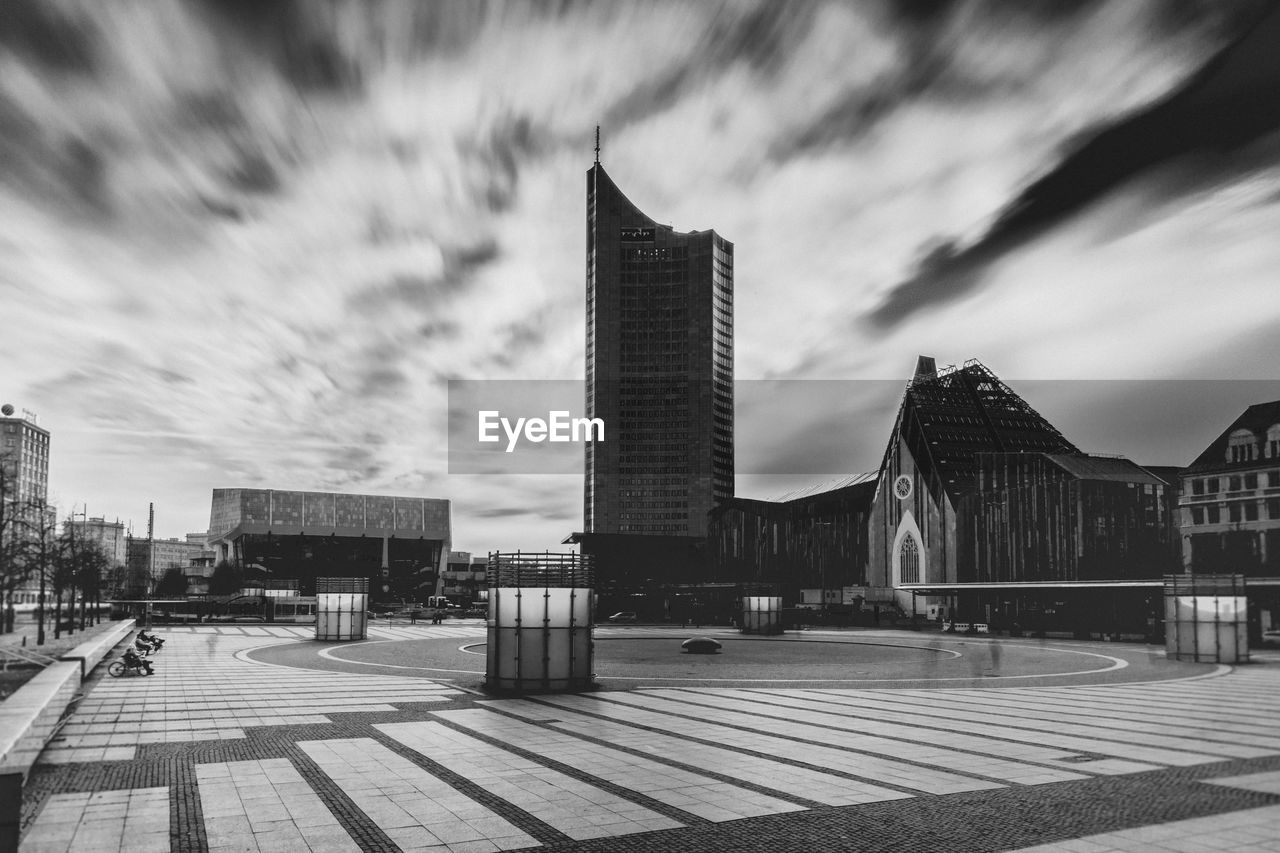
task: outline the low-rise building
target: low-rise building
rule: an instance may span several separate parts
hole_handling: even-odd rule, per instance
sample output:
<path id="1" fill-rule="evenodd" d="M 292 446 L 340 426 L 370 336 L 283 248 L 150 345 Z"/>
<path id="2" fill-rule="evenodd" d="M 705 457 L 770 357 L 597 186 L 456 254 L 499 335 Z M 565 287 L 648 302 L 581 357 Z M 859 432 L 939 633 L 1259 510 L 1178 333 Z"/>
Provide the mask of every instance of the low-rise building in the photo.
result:
<path id="1" fill-rule="evenodd" d="M 228 561 L 242 568 L 246 581 L 296 582 L 300 596 L 314 595 L 316 577 L 367 577 L 372 600 L 386 602 L 417 602 L 434 593 L 448 553 L 451 535 L 450 501 L 441 499 L 258 489 L 214 489 L 212 496 L 209 542 L 217 562 Z"/>
<path id="2" fill-rule="evenodd" d="M 99 549 L 107 559 L 110 566 L 124 566 L 128 559 L 128 539 L 125 525 L 121 520 L 108 521 L 101 517 L 77 518 L 73 517 L 64 521 L 63 526 L 64 531 L 75 537 L 79 542 L 91 545 Z"/>
<path id="3" fill-rule="evenodd" d="M 472 605 L 484 599 L 483 592 L 487 590 L 486 574 L 487 558 L 483 556 L 474 556 L 468 551 L 450 551 L 445 570 L 442 574 L 439 593 L 460 606 Z"/>

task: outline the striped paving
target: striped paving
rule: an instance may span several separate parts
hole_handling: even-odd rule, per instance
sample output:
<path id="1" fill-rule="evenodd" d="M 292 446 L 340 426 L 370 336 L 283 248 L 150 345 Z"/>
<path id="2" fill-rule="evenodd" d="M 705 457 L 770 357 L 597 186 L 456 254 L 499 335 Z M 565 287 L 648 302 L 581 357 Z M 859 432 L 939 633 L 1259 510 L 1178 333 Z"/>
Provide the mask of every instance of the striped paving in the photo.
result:
<path id="1" fill-rule="evenodd" d="M 22 853 L 64 853 L 68 851 L 98 851 L 102 853 L 161 853 L 170 849 L 170 800 L 168 787 L 142 788 L 52 795 L 45 805 L 32 828 L 22 839 Z"/>
<path id="2" fill-rule="evenodd" d="M 815 701 L 850 709 L 851 714 L 976 735 L 991 739 L 1053 747 L 1077 754 L 1097 753 L 1131 761 L 1130 771 L 1154 769 L 1163 765 L 1191 765 L 1219 760 L 1213 755 L 1152 748 L 1117 741 L 1102 741 L 1096 732 L 1082 737 L 1057 734 L 1053 726 L 1044 726 L 1036 717 L 1021 715 L 1016 718 L 1018 726 L 1009 726 L 1006 721 L 995 722 L 990 714 L 955 711 L 941 707 L 932 700 L 924 701 L 907 696 L 897 696 L 895 691 L 851 691 L 824 690 L 805 692 Z"/>
<path id="3" fill-rule="evenodd" d="M 297 638 L 249 635 L 238 625 L 235 634 L 204 628 L 197 640 L 180 634 L 169 639 L 164 650 L 153 657 L 155 676 L 102 677 L 40 759 L 45 764 L 132 759 L 139 744 L 244 739 L 246 727 L 330 723 L 332 714 L 395 710 L 396 703 L 438 703 L 460 694 L 457 690 L 432 681 L 389 676 L 307 670 L 262 663 L 246 658 L 243 653 L 265 645 L 298 642 Z"/>
<path id="4" fill-rule="evenodd" d="M 265 760 L 198 764 L 196 770 L 207 841 L 210 851 L 231 850 L 253 853 L 280 850 L 324 849 L 328 853 L 358 853 L 360 849 L 288 759 Z"/>
<path id="5" fill-rule="evenodd" d="M 921 743 L 909 738 L 894 739 L 860 733 L 851 722 L 843 726 L 826 726 L 821 716 L 769 708 L 736 699 L 689 695 L 665 691 L 654 691 L 644 697 L 646 708 L 678 714 L 706 714 L 701 708 L 715 708 L 714 718 L 717 722 L 751 731 L 765 732 L 812 743 L 826 744 L 861 753 L 866 757 L 897 758 L 922 766 L 938 768 L 1000 781 L 1029 785 L 1084 779 L 1088 777 L 1078 772 L 1041 767 L 1022 761 L 1014 761 L 987 755 L 980 750 L 965 752 Z M 874 771 L 876 766 L 858 757 L 857 768 Z M 678 701 L 686 698 L 690 700 L 686 705 Z"/>
<path id="6" fill-rule="evenodd" d="M 433 716 L 503 742 L 645 796 L 712 822 L 802 810 L 800 805 L 620 750 L 600 746 L 567 733 L 533 725 L 507 716 L 480 709 L 433 712 Z M 398 726 L 377 726 L 390 734 Z M 400 724 L 407 728 L 419 724 Z"/>
<path id="7" fill-rule="evenodd" d="M 726 688 L 722 689 L 662 693 L 692 704 L 723 708 L 727 702 L 736 710 L 747 710 L 756 715 L 815 724 L 840 731 L 853 731 L 879 735 L 905 743 L 934 745 L 973 754 L 1012 759 L 1017 762 L 1069 771 L 1074 774 L 1080 772 L 1079 753 L 1046 747 L 1033 743 L 1015 743 L 956 732 L 943 728 L 931 728 L 851 713 L 847 707 L 819 704 L 802 691 L 772 690 L 766 691 Z M 1118 760 L 1096 760 L 1088 763 L 1087 772 L 1093 774 L 1120 774 L 1155 769 L 1156 766 Z"/>
<path id="8" fill-rule="evenodd" d="M 436 723 L 379 724 L 374 727 L 462 777 L 480 786 L 575 840 L 625 835 L 656 829 L 670 829 L 683 824 L 633 802 L 528 759 Z"/>
<path id="9" fill-rule="evenodd" d="M 683 737 L 753 752 L 771 757 L 797 761 L 824 769 L 850 773 L 872 783 L 893 785 L 913 791 L 935 794 L 957 793 L 999 787 L 999 783 L 865 754 L 856 755 L 841 750 L 770 735 L 757 725 L 754 729 L 733 728 L 719 723 L 702 722 L 705 715 L 694 711 L 694 716 L 675 716 L 662 712 L 672 710 L 672 704 L 648 695 L 644 692 L 630 693 L 619 692 L 608 696 L 609 701 L 585 700 L 594 703 L 591 712 Z M 584 709 L 581 697 L 555 697 L 548 700 L 562 707 Z M 618 710 L 614 703 L 624 703 L 630 707 Z M 677 707 L 676 713 L 688 712 Z M 717 720 L 726 715 L 715 714 Z"/>
<path id="10" fill-rule="evenodd" d="M 448 783 L 372 739 L 361 738 L 302 742 L 297 744 L 389 838 L 403 850 L 445 849 L 452 852 L 515 849 L 537 845 L 537 841 L 483 805 L 457 791 Z"/>
<path id="11" fill-rule="evenodd" d="M 757 786 L 825 805 L 836 806 L 861 804 L 908 798 L 911 794 L 838 775 L 771 760 L 732 749 L 709 745 L 658 732 L 635 728 L 623 722 L 614 722 L 587 717 L 520 700 L 500 700 L 479 704 L 530 719 L 544 721 L 555 727 L 621 748 L 638 752 L 692 768 L 706 770 Z"/>
<path id="12" fill-rule="evenodd" d="M 430 679 L 297 669 L 252 660 L 251 648 L 309 640 L 309 626 L 247 625 L 175 630 L 151 678 L 96 679 L 42 762 L 38 784 L 49 786 L 28 815 L 23 852 L 158 850 L 182 836 L 182 849 L 229 851 L 311 850 L 321 853 L 390 849 L 469 853 L 591 843 L 629 849 L 681 849 L 685 836 L 710 849 L 704 830 L 760 825 L 776 833 L 782 822 L 872 810 L 879 825 L 903 809 L 918 820 L 960 802 L 960 816 L 985 798 L 1089 795 L 1090 786 L 1159 785 L 1155 778 L 1213 797 L 1237 791 L 1232 810 L 1143 827 L 1131 815 L 1093 836 L 1059 834 L 1052 809 L 1036 820 L 1040 832 L 1004 846 L 1043 850 L 1223 849 L 1221 838 L 1242 843 L 1238 849 L 1270 850 L 1260 828 L 1277 825 L 1280 793 L 1280 669 L 1260 665 L 1196 680 L 1096 686 L 921 689 L 794 689 L 683 687 L 488 700 Z M 377 629 L 379 639 L 480 637 L 479 626 L 392 626 Z M 998 849 L 972 841 L 955 849 Z"/>

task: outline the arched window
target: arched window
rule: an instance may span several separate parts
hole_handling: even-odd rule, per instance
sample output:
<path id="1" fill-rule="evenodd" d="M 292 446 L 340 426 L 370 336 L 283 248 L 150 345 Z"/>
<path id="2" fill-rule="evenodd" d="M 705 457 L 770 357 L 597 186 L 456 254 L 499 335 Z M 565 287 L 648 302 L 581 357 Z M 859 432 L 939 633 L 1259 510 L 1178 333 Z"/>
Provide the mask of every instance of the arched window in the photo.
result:
<path id="1" fill-rule="evenodd" d="M 920 583 L 920 560 L 918 543 L 913 535 L 908 534 L 901 540 L 899 557 L 900 577 L 900 583 Z"/>
<path id="2" fill-rule="evenodd" d="M 1275 424 L 1268 428 L 1266 436 L 1266 454 L 1269 458 L 1274 459 L 1280 458 L 1280 424 Z"/>
<path id="3" fill-rule="evenodd" d="M 1249 429 L 1240 429 L 1233 432 L 1229 437 L 1226 461 L 1235 463 L 1252 461 L 1258 457 L 1256 436 Z"/>

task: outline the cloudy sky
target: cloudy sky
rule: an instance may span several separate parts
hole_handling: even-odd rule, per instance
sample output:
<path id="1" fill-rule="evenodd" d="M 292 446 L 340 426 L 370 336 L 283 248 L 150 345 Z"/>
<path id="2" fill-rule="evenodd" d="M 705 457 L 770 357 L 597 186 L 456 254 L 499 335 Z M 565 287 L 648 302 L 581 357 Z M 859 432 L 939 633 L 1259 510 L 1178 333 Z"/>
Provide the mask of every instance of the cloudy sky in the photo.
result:
<path id="1" fill-rule="evenodd" d="M 572 475 L 449 474 L 445 433 L 447 380 L 579 379 L 583 375 L 585 183 L 598 123 L 607 172 L 641 209 L 681 230 L 712 228 L 736 244 L 736 374 L 742 385 L 738 409 L 739 494 L 754 497 L 878 465 L 900 390 L 922 352 L 945 364 L 979 357 L 1079 445 L 1153 464 L 1187 464 L 1247 403 L 1278 398 L 1280 241 L 1280 20 L 1269 3 L 1207 0 L 937 0 L 841 2 L 171 2 L 6 0 L 0 8 L 0 400 L 34 411 L 51 434 L 51 493 L 58 506 L 145 524 L 148 501 L 156 501 L 158 536 L 206 529 L 211 488 L 245 486 L 436 496 L 453 499 L 455 548 L 550 548 L 581 523 L 581 479 Z"/>

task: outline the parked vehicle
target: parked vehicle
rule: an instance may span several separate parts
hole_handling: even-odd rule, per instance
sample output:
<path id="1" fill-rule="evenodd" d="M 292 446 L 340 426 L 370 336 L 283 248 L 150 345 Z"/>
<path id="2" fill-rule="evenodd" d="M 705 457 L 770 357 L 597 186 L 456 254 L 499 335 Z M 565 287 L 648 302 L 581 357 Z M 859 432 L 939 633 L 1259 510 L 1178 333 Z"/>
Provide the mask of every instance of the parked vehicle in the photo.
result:
<path id="1" fill-rule="evenodd" d="M 614 623 L 635 623 L 637 620 L 637 613 L 633 611 L 621 611 L 610 616 L 607 621 Z"/>

